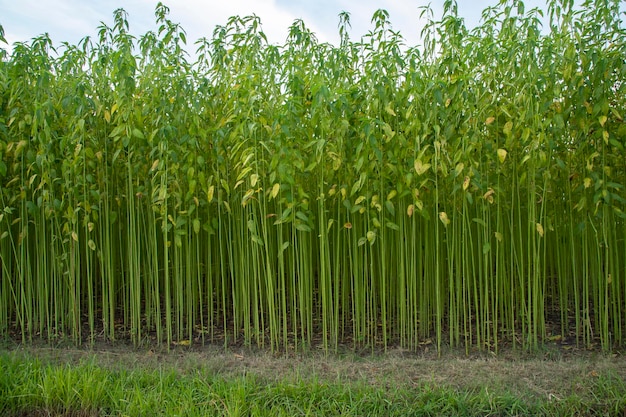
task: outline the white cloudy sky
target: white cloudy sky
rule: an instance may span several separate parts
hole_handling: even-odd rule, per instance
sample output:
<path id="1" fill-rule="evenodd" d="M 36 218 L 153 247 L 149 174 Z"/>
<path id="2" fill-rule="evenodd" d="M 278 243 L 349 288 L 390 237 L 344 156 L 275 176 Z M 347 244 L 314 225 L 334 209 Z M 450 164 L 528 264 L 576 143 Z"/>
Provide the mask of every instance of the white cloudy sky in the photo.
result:
<path id="1" fill-rule="evenodd" d="M 218 0 L 165 0 L 164 2 L 171 10 L 170 19 L 181 24 L 187 33 L 187 39 L 189 44 L 202 37 L 211 37 L 214 27 L 225 23 L 230 16 L 255 14 L 261 18 L 263 29 L 272 44 L 282 44 L 287 36 L 287 29 L 295 19 L 303 19 L 306 25 L 315 32 L 319 40 L 338 43 L 338 14 L 343 11 L 350 12 L 352 27 L 351 38 L 358 39 L 371 29 L 370 20 L 374 11 L 381 8 L 388 10 L 393 30 L 399 30 L 410 46 L 419 43 L 419 33 L 423 23 L 419 18 L 420 12 L 419 7 L 430 4 L 437 18 L 441 13 L 443 0 Z M 56 46 L 63 40 L 75 45 L 83 36 L 95 36 L 99 22 L 112 23 L 115 8 L 123 8 L 128 12 L 131 31 L 138 36 L 154 28 L 154 11 L 157 0 L 0 0 L 0 23 L 4 28 L 6 38 L 9 44 L 19 41 L 25 41 L 47 32 Z M 483 8 L 497 4 L 497 0 L 458 0 L 460 15 L 464 17 L 468 27 L 478 25 Z M 526 10 L 536 7 L 547 9 L 546 0 L 525 0 Z"/>

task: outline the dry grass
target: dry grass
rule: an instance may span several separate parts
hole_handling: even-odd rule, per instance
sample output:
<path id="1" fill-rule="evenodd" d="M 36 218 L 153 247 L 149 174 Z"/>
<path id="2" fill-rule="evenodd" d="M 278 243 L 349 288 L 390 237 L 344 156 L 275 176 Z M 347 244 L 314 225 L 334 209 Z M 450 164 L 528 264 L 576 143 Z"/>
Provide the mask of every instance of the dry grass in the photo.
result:
<path id="1" fill-rule="evenodd" d="M 618 378 L 626 381 L 626 362 L 620 353 L 606 354 L 595 351 L 573 350 L 563 351 L 555 346 L 531 355 L 512 351 L 504 352 L 497 356 L 486 353 L 475 353 L 469 356 L 457 351 L 447 351 L 438 356 L 430 349 L 417 354 L 398 349 L 390 350 L 386 353 L 360 355 L 349 352 L 327 355 L 320 351 L 280 354 L 245 348 L 226 349 L 210 345 L 202 347 L 178 347 L 168 352 L 154 348 L 138 349 L 118 345 L 114 346 L 106 345 L 88 349 L 70 347 L 60 348 L 29 346 L 13 346 L 10 350 L 54 364 L 76 364 L 87 361 L 111 370 L 135 369 L 159 369 L 172 370 L 184 374 L 193 374 L 201 371 L 231 377 L 246 375 L 269 381 L 293 381 L 312 380 L 367 385 L 388 389 L 417 387 L 421 386 L 448 387 L 457 390 L 473 392 L 484 390 L 495 395 L 505 393 L 545 400 L 558 400 L 575 394 L 583 398 L 593 395 L 594 380 L 600 381 L 607 378 Z"/>

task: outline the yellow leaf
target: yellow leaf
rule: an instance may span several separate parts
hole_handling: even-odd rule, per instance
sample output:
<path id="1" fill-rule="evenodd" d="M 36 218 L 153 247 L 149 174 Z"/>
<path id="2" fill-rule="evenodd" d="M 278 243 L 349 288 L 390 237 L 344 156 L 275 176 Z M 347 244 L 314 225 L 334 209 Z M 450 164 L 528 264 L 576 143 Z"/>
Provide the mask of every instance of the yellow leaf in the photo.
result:
<path id="1" fill-rule="evenodd" d="M 275 199 L 278 194 L 280 190 L 280 185 L 279 183 L 275 183 L 272 188 L 272 189 L 270 193 L 270 199 Z"/>
<path id="2" fill-rule="evenodd" d="M 214 185 L 210 185 L 207 191 L 207 201 L 210 202 L 212 201 L 214 194 L 214 189 L 215 189 Z"/>
<path id="3" fill-rule="evenodd" d="M 431 166 L 431 164 L 426 164 L 422 163 L 422 161 L 418 159 L 417 158 L 414 162 L 414 168 L 418 175 L 423 175 Z"/>
<path id="4" fill-rule="evenodd" d="M 603 134 L 603 138 L 606 145 L 607 144 L 609 143 L 609 132 L 605 130 L 604 130 L 602 134 Z"/>
<path id="5" fill-rule="evenodd" d="M 254 191 L 253 189 L 248 189 L 250 190 L 247 190 L 242 199 L 242 205 L 244 208 L 247 204 L 250 198 L 252 198 Z"/>
<path id="6" fill-rule="evenodd" d="M 491 124 L 495 121 L 495 117 L 491 116 L 487 118 L 485 122 L 486 125 L 490 125 Z"/>
<path id="7" fill-rule="evenodd" d="M 494 201 L 493 195 L 495 194 L 495 191 L 491 188 L 489 188 L 487 192 L 483 195 L 483 198 L 489 202 L 491 205 Z"/>
<path id="8" fill-rule="evenodd" d="M 584 188 L 589 188 L 592 184 L 592 180 L 588 177 L 587 177 L 583 180 Z"/>
<path id="9" fill-rule="evenodd" d="M 502 242 L 503 237 L 502 233 L 498 232 L 495 232 L 495 238 L 499 241 L 497 242 Z"/>
<path id="10" fill-rule="evenodd" d="M 448 98 L 445 103 L 445 106 L 446 108 L 449 107 L 450 103 L 451 105 L 451 100 L 452 99 Z"/>
<path id="11" fill-rule="evenodd" d="M 158 166 L 159 162 L 158 158 L 157 160 L 154 161 L 149 171 L 151 172 L 152 171 L 156 170 Z"/>
<path id="12" fill-rule="evenodd" d="M 500 148 L 500 149 L 497 150 L 498 160 L 499 158 L 500 163 L 504 163 L 508 153 L 505 149 Z"/>
<path id="13" fill-rule="evenodd" d="M 462 163 L 458 163 L 455 168 L 455 175 L 457 176 L 461 174 L 461 173 L 464 169 L 464 163 L 460 162 Z"/>
<path id="14" fill-rule="evenodd" d="M 469 186 L 470 182 L 470 178 L 469 176 L 465 176 L 463 183 L 463 188 L 464 192 Z"/>
<path id="15" fill-rule="evenodd" d="M 605 124 L 608 118 L 606 117 L 608 116 L 603 115 L 599 117 L 598 120 L 601 126 L 604 127 Z"/>
<path id="16" fill-rule="evenodd" d="M 536 230 L 540 236 L 541 237 L 545 236 L 544 235 L 544 231 L 543 227 L 540 223 L 536 223 Z"/>
<path id="17" fill-rule="evenodd" d="M 414 213 L 415 207 L 413 204 L 410 204 L 407 208 L 407 215 L 410 217 L 412 217 L 413 213 Z"/>
<path id="18" fill-rule="evenodd" d="M 385 109 L 387 113 L 391 115 L 392 116 L 396 116 L 396 114 L 392 108 L 390 103 Z"/>
<path id="19" fill-rule="evenodd" d="M 107 110 L 105 110 L 104 113 L 104 118 L 107 123 L 110 123 L 111 115 L 109 111 Z"/>
<path id="20" fill-rule="evenodd" d="M 387 199 L 387 200 L 391 200 L 392 199 L 397 195 L 397 191 L 395 189 L 393 190 L 388 194 Z"/>
<path id="21" fill-rule="evenodd" d="M 191 345 L 191 341 L 189 340 L 185 340 L 178 342 L 178 345 L 181 346 L 189 346 Z"/>
<path id="22" fill-rule="evenodd" d="M 372 231 L 368 231 L 366 235 L 367 241 L 371 243 L 373 243 L 375 241 L 376 237 L 376 233 Z"/>
<path id="23" fill-rule="evenodd" d="M 450 221 L 446 213 L 442 211 L 442 212 L 439 213 L 439 218 L 444 225 L 445 226 L 449 225 L 450 223 Z"/>
<path id="24" fill-rule="evenodd" d="M 74 241 L 78 242 L 78 234 L 74 231 L 72 231 L 71 236 Z"/>
<path id="25" fill-rule="evenodd" d="M 258 174 L 254 173 L 255 174 L 252 174 L 250 178 L 251 182 L 251 187 L 255 187 L 258 181 Z"/>
<path id="26" fill-rule="evenodd" d="M 507 135 L 511 133 L 513 126 L 513 125 L 512 121 L 508 121 L 504 126 L 503 131 Z"/>
<path id="27" fill-rule="evenodd" d="M 359 205 L 361 202 L 365 200 L 365 196 L 360 196 L 356 199 L 355 204 L 355 205 Z"/>

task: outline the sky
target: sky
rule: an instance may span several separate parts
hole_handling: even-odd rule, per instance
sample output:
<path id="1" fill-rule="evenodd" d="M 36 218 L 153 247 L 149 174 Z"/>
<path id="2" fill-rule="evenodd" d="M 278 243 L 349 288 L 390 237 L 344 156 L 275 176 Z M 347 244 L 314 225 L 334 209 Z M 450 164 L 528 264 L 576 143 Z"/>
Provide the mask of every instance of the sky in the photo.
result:
<path id="1" fill-rule="evenodd" d="M 254 14 L 260 17 L 263 30 L 272 44 L 284 44 L 289 26 L 297 19 L 302 19 L 307 27 L 315 33 L 319 41 L 338 44 L 338 13 L 345 11 L 349 12 L 352 29 L 349 36 L 356 41 L 373 28 L 370 21 L 373 14 L 377 9 L 384 9 L 389 12 L 392 29 L 401 33 L 408 46 L 420 44 L 419 35 L 424 22 L 420 17 L 420 7 L 430 5 L 436 18 L 441 16 L 444 0 L 236 0 L 163 0 L 164 4 L 170 8 L 170 20 L 181 24 L 187 35 L 188 51 L 195 50 L 193 42 L 202 37 L 211 38 L 215 25 L 224 25 L 232 15 L 246 16 Z M 48 33 L 55 46 L 64 41 L 74 45 L 86 36 L 96 37 L 98 26 L 103 22 L 111 27 L 113 20 L 113 11 L 121 7 L 127 12 L 131 33 L 141 35 L 156 28 L 154 13 L 157 0 L 0 0 L 0 25 L 4 27 L 6 41 L 11 45 L 15 42 L 28 42 L 34 37 Z M 465 20 L 466 25 L 471 28 L 479 24 L 482 10 L 496 4 L 498 0 L 458 0 L 459 13 Z M 525 0 L 526 10 L 536 7 L 547 10 L 546 0 Z M 0 45 L 7 50 L 7 45 Z"/>

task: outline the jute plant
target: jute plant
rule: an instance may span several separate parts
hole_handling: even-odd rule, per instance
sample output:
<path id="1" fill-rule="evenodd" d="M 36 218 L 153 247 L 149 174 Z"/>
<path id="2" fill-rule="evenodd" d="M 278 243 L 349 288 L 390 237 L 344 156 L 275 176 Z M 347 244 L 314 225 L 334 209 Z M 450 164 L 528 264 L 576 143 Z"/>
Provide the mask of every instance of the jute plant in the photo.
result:
<path id="1" fill-rule="evenodd" d="M 112 26 L 100 25 L 96 37 L 56 47 L 46 35 L 0 51 L 0 333 L 24 339 L 70 337 L 77 343 L 129 337 L 136 345 L 151 340 L 165 345 L 212 342 L 255 344 L 273 349 L 299 349 L 319 343 L 326 351 L 344 344 L 379 349 L 395 343 L 412 350 L 431 343 L 498 351 L 503 345 L 534 349 L 547 340 L 569 339 L 582 346 L 601 345 L 604 350 L 623 345 L 626 322 L 626 217 L 625 32 L 620 1 L 596 0 L 575 7 L 569 0 L 551 0 L 545 10 L 526 10 L 521 0 L 502 1 L 484 11 L 480 26 L 467 29 L 454 1 L 446 1 L 440 20 L 424 7 L 422 45 L 406 45 L 383 9 L 373 14 L 372 30 L 356 41 L 348 38 L 349 14 L 339 15 L 340 45 L 321 44 L 301 20 L 294 22 L 284 45 L 269 45 L 258 17 L 234 17 L 196 44 L 195 61 L 190 61 L 185 31 L 169 19 L 167 6 L 157 5 L 155 30 L 135 38 L 123 9 L 115 12 Z"/>

